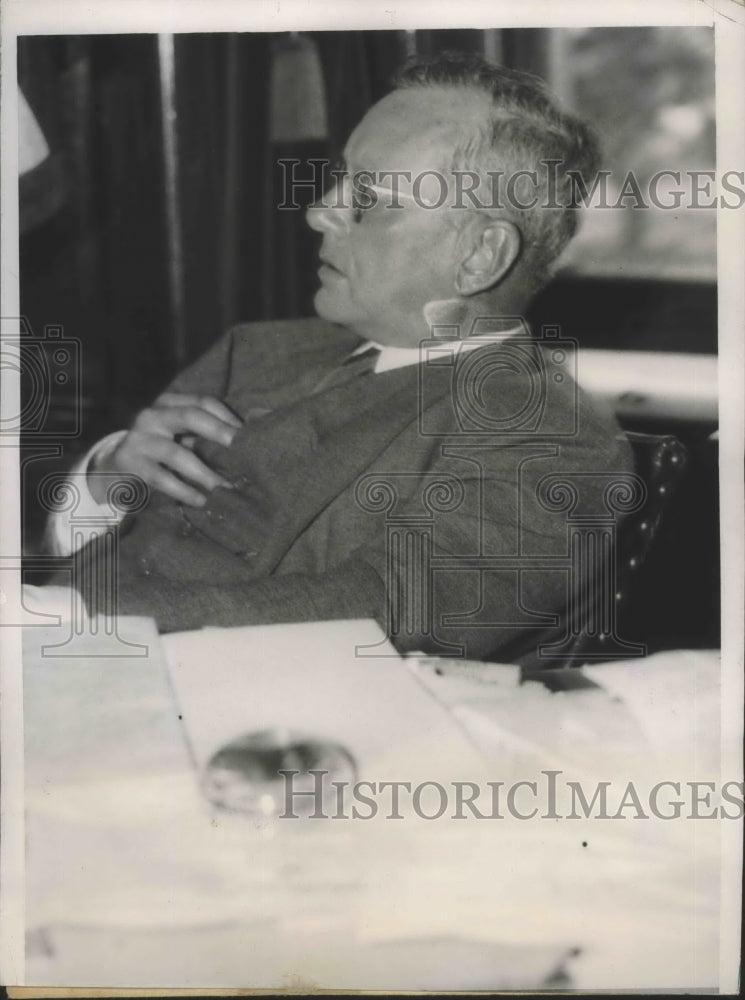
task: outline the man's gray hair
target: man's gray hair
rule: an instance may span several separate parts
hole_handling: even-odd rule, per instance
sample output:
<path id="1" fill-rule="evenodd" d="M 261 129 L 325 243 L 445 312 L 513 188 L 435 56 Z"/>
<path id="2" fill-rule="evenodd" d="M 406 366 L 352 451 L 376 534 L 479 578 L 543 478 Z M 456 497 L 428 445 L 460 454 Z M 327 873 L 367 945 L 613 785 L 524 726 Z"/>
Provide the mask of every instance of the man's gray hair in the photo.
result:
<path id="1" fill-rule="evenodd" d="M 491 100 L 493 112 L 480 128 L 456 146 L 450 169 L 476 172 L 482 181 L 477 193 L 481 203 L 492 204 L 493 184 L 486 171 L 503 171 L 501 200 L 505 207 L 501 213 L 516 223 L 522 233 L 526 259 L 537 285 L 545 283 L 551 266 L 578 228 L 578 210 L 574 205 L 575 184 L 569 172 L 579 175 L 588 189 L 600 166 L 599 141 L 590 127 L 574 115 L 561 108 L 543 80 L 531 74 L 496 65 L 477 54 L 445 52 L 429 58 L 417 58 L 404 66 L 394 78 L 395 89 L 436 86 L 466 87 L 487 95 Z M 538 183 L 523 175 L 515 182 L 515 201 L 526 204 L 537 198 L 534 208 L 521 209 L 505 197 L 505 184 L 519 171 L 535 171 Z M 549 191 L 549 175 L 556 184 Z M 550 168 L 545 161 L 560 161 Z M 544 207 L 553 204 L 562 207 Z"/>

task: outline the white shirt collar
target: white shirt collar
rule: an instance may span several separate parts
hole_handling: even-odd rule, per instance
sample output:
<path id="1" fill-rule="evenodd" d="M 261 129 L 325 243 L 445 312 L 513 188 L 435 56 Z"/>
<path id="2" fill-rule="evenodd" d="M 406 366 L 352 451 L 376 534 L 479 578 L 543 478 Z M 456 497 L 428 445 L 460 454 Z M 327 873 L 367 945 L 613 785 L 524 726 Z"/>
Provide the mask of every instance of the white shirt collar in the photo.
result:
<path id="1" fill-rule="evenodd" d="M 399 347 L 387 345 L 382 345 L 373 341 L 364 341 L 352 354 L 359 354 L 373 346 L 381 352 L 376 361 L 374 372 L 377 374 L 420 363 L 422 359 L 420 347 Z M 437 349 L 456 350 L 460 353 L 472 350 L 486 343 L 499 342 L 520 332 L 520 327 L 496 333 L 487 333 L 459 340 L 437 342 Z"/>

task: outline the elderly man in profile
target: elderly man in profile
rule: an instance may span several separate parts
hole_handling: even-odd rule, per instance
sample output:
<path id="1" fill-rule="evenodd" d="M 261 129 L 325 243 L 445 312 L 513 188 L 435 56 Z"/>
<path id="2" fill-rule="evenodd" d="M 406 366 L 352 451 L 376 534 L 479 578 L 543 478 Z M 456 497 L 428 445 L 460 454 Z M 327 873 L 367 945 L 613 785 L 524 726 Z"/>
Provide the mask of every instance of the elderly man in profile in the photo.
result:
<path id="1" fill-rule="evenodd" d="M 567 514 L 547 501 L 547 485 L 557 472 L 586 484 L 632 467 L 613 420 L 578 389 L 553 345 L 532 339 L 520 318 L 576 228 L 576 212 L 566 200 L 571 170 L 588 178 L 597 167 L 594 140 L 580 121 L 559 109 L 536 78 L 493 66 L 478 57 L 450 54 L 404 68 L 390 94 L 373 106 L 351 134 L 334 190 L 308 211 L 308 224 L 322 235 L 316 319 L 250 323 L 233 329 L 133 422 L 131 429 L 99 442 L 85 462 L 91 502 L 100 500 L 106 474 L 140 476 L 152 490 L 147 508 L 120 526 L 118 613 L 153 616 L 162 630 L 374 616 L 401 650 L 448 651 L 471 658 L 516 660 L 554 625 L 558 636 L 567 599 Z M 599 512 L 600 492 L 588 486 L 578 492 L 578 513 Z M 69 551 L 68 528 L 59 516 L 51 525 L 58 552 Z M 539 181 L 529 194 L 512 180 L 530 178 L 530 170 Z M 496 199 L 494 180 L 508 181 Z"/>

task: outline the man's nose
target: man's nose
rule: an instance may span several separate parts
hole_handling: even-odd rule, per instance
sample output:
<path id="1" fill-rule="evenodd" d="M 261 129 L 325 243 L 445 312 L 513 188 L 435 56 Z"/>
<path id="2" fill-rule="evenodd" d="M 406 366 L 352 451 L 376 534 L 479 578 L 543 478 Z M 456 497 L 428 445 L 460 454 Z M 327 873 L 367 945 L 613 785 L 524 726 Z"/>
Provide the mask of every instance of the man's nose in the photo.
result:
<path id="1" fill-rule="evenodd" d="M 344 204 L 344 199 L 339 197 L 339 193 L 336 188 L 332 189 L 324 194 L 320 200 L 310 205 L 306 211 L 306 219 L 308 224 L 313 230 L 324 233 L 331 232 L 342 233 L 346 231 L 348 227 L 349 208 Z"/>

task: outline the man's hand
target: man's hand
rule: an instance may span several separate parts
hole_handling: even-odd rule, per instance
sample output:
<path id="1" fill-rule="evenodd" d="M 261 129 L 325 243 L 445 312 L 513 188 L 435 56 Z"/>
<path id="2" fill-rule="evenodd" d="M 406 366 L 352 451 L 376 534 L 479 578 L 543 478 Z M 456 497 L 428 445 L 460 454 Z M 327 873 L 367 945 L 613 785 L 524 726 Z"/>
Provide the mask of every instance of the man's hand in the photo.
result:
<path id="1" fill-rule="evenodd" d="M 98 460 L 94 458 L 92 472 L 136 474 L 153 489 L 190 506 L 204 506 L 207 494 L 218 486 L 230 488 L 231 484 L 212 470 L 193 453 L 193 444 L 198 437 L 228 447 L 243 422 L 221 402 L 213 397 L 173 393 L 164 393 L 148 408 L 139 413 L 128 433 L 112 451 Z M 105 477 L 90 475 L 89 489 L 98 503 L 105 501 Z"/>

